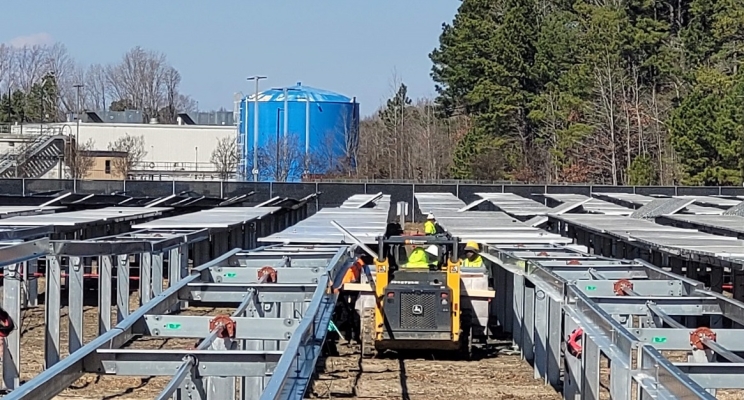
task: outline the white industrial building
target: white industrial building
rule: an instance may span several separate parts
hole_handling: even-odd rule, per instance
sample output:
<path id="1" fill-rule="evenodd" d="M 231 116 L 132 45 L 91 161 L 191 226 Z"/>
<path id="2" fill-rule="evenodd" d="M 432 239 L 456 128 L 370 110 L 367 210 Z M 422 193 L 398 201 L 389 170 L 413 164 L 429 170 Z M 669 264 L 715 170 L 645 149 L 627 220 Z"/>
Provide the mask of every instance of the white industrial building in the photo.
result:
<path id="1" fill-rule="evenodd" d="M 22 143 L 32 142 L 41 136 L 69 135 L 78 136 L 79 143 L 85 143 L 91 138 L 95 144 L 93 150 L 108 150 L 109 144 L 126 135 L 143 137 L 147 154 L 135 171 L 136 179 L 152 179 L 157 180 L 184 179 L 215 180 L 219 179 L 215 172 L 215 167 L 210 161 L 212 154 L 221 138 L 236 138 L 236 127 L 232 125 L 183 125 L 115 123 L 67 122 L 42 125 L 37 124 L 5 126 L 5 131 L 0 136 L 0 153 L 10 154 Z M 52 168 L 44 177 L 57 178 L 59 168 Z"/>

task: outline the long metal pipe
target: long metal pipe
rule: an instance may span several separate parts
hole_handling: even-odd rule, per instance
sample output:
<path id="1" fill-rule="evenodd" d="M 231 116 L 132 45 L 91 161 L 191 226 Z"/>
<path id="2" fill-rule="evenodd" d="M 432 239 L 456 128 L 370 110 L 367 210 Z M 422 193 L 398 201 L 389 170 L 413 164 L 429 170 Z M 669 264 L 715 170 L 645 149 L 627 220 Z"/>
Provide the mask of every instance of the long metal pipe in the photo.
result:
<path id="1" fill-rule="evenodd" d="M 259 173 L 258 168 L 258 154 L 257 156 L 258 148 L 259 124 L 259 106 L 258 102 L 259 92 L 259 83 L 261 79 L 267 79 L 267 76 L 257 76 L 248 77 L 247 80 L 255 80 L 254 109 L 254 120 L 253 143 L 253 166 L 252 173 L 254 182 L 258 182 L 258 177 Z M 247 98 L 246 101 L 246 126 L 248 123 L 248 115 Z"/>
<path id="2" fill-rule="evenodd" d="M 284 126 L 283 133 L 285 141 L 286 141 L 288 134 L 288 90 L 285 86 L 285 88 L 283 88 L 284 102 Z M 286 147 L 286 142 L 285 145 Z"/>

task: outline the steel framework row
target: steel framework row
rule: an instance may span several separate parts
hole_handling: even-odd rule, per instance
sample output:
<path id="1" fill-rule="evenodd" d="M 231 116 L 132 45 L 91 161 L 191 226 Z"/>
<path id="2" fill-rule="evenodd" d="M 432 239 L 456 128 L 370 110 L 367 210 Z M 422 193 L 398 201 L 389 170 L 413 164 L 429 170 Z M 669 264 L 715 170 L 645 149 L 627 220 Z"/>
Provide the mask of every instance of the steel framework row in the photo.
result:
<path id="1" fill-rule="evenodd" d="M 502 212 L 465 211 L 473 207 L 448 194 L 430 193 L 416 195 L 422 212 L 434 212 L 439 222 L 449 231 L 465 240 L 477 240 L 488 245 L 485 256 L 499 267 L 494 269 L 496 298 L 492 303 L 493 324 L 510 333 L 525 359 L 534 365 L 536 377 L 561 389 L 566 399 L 599 399 L 601 390 L 600 378 L 609 379 L 608 391 L 613 399 L 650 398 L 687 399 L 713 399 L 717 389 L 743 389 L 744 360 L 737 353 L 744 351 L 740 338 L 744 331 L 737 328 L 744 320 L 744 304 L 705 288 L 703 283 L 653 265 L 641 259 L 629 260 L 613 259 L 589 254 L 586 247 L 571 244 L 574 239 L 561 237 L 530 226 Z M 598 249 L 615 249 L 624 242 L 604 234 L 605 242 L 590 242 Z M 588 216 L 550 214 L 550 219 L 565 221 Z M 601 358 L 608 359 L 610 374 L 602 373 Z M 673 362 L 674 355 L 667 352 L 684 352 L 682 358 Z M 612 216 L 591 216 L 595 221 Z M 639 225 L 648 221 L 629 220 Z M 570 203 L 563 210 L 576 209 Z"/>
<path id="2" fill-rule="evenodd" d="M 85 373 L 148 376 L 172 376 L 171 381 L 158 397 L 217 399 L 233 398 L 256 399 L 263 395 L 296 398 L 304 393 L 321 350 L 334 308 L 336 293 L 328 289 L 339 270 L 349 265 L 350 249 L 345 245 L 315 246 L 268 245 L 252 251 L 234 250 L 199 265 L 198 260 L 223 253 L 230 247 L 253 247 L 262 235 L 269 235 L 307 216 L 304 205 L 277 218 L 272 207 L 218 209 L 157 220 L 134 226 L 138 231 L 87 240 L 50 241 L 45 238 L 32 242 L 11 244 L 12 253 L 0 253 L 0 258 L 10 271 L 24 271 L 27 261 L 46 257 L 47 288 L 45 370 L 27 383 L 18 386 L 20 348 L 17 330 L 7 340 L 16 357 L 4 359 L 13 390 L 6 398 L 49 399 L 59 393 Z M 86 259 L 98 260 L 95 276 L 98 280 L 99 336 L 83 346 L 83 295 Z M 147 350 L 138 348 L 138 340 L 144 337 L 199 339 L 194 349 Z M 60 311 L 62 303 L 62 278 L 66 278 L 69 298 L 69 356 L 60 359 Z M 20 280 L 14 281 L 6 273 L 5 304 L 20 318 Z M 201 316 L 188 315 L 191 307 L 231 306 L 235 311 L 223 315 Z M 136 273 L 139 279 L 140 307 L 132 312 L 129 308 L 129 284 Z M 112 290 L 117 292 L 114 320 L 110 314 Z M 141 261 L 137 269 L 131 267 L 130 254 L 137 254 Z M 243 218 L 243 225 L 224 222 L 233 220 Z M 189 260 L 198 266 L 189 269 Z"/>

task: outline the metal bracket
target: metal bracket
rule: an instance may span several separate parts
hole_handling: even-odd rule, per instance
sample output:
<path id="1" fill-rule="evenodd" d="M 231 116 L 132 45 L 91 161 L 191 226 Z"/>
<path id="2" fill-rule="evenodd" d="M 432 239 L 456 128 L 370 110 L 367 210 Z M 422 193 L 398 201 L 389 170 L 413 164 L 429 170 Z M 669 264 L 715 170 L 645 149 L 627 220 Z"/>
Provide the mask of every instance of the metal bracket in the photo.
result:
<path id="1" fill-rule="evenodd" d="M 235 323 L 229 316 L 225 315 L 219 315 L 209 321 L 209 330 L 212 331 L 216 329 L 221 326 L 222 327 L 217 335 L 220 338 L 235 338 L 235 332 L 236 328 Z"/>
<path id="2" fill-rule="evenodd" d="M 704 342 L 704 340 L 715 341 L 717 336 L 715 332 L 709 328 L 705 327 L 700 327 L 690 333 L 690 342 L 691 346 L 695 349 L 701 350 L 705 350 L 707 347 Z"/>
<path id="3" fill-rule="evenodd" d="M 264 283 L 277 283 L 277 270 L 269 266 L 265 266 L 258 270 L 258 280 L 260 281 L 266 276 Z"/>
<path id="4" fill-rule="evenodd" d="M 626 290 L 633 290 L 634 285 L 632 284 L 634 283 L 627 279 L 620 279 L 614 283 L 613 288 L 614 293 L 618 296 L 625 296 L 626 294 Z"/>

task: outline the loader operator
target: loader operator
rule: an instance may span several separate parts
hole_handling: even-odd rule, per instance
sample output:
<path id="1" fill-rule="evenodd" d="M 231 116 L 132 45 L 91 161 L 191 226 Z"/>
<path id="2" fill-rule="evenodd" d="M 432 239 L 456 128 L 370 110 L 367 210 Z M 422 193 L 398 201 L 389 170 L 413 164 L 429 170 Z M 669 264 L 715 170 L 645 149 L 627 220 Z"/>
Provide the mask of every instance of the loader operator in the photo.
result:
<path id="1" fill-rule="evenodd" d="M 426 248 L 418 247 L 414 248 L 408 257 L 408 262 L 400 267 L 403 269 L 429 269 L 429 265 L 438 265 L 439 248 L 435 245 L 431 245 Z"/>
<path id="2" fill-rule="evenodd" d="M 424 224 L 424 231 L 425 235 L 436 235 L 438 232 L 436 224 L 436 220 L 433 214 L 429 213 L 427 216 L 427 219 Z"/>

